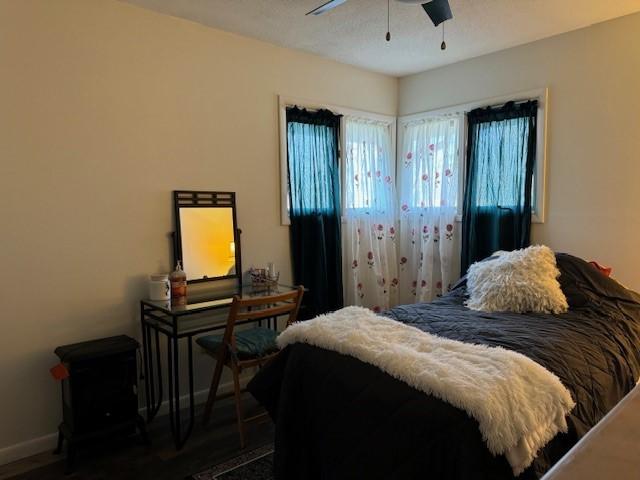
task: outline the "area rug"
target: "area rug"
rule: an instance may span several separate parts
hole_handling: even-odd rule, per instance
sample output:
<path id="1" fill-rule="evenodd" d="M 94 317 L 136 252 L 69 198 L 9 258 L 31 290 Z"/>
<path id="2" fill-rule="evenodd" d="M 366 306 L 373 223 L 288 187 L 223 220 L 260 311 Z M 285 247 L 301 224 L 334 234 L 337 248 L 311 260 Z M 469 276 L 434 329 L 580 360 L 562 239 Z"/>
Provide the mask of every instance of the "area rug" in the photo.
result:
<path id="1" fill-rule="evenodd" d="M 191 480 L 273 480 L 273 456 L 274 448 L 272 443 L 243 454 L 228 461 L 205 470 L 190 477 Z"/>

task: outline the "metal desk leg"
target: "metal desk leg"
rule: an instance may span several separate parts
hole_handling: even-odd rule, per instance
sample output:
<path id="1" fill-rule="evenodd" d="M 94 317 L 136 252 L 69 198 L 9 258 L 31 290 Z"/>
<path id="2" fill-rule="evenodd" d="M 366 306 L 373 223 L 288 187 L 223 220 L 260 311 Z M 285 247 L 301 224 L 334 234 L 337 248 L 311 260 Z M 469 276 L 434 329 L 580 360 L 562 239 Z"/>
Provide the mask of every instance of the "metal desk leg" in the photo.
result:
<path id="1" fill-rule="evenodd" d="M 159 333 L 157 329 L 151 327 L 146 320 L 144 306 L 141 309 L 142 320 L 143 346 L 143 355 L 145 386 L 145 397 L 147 413 L 147 422 L 151 422 L 159 411 L 162 401 L 163 394 L 162 375 L 162 367 L 160 355 L 160 350 Z M 157 372 L 154 372 L 154 363 L 152 343 L 152 329 L 155 334 L 155 348 Z M 158 382 L 157 397 L 155 383 L 156 377 Z"/>
<path id="2" fill-rule="evenodd" d="M 151 395 L 149 379 L 149 363 L 148 356 L 149 358 L 148 335 L 148 329 L 145 322 L 145 315 L 144 306 L 141 302 L 140 306 L 141 326 L 142 330 L 143 356 L 144 379 L 145 393 L 145 399 L 147 416 L 147 420 L 150 421 L 151 405 Z"/>
<path id="3" fill-rule="evenodd" d="M 169 384 L 169 395 L 170 421 L 172 433 L 177 450 L 179 450 L 184 446 L 192 431 L 195 419 L 194 379 L 193 370 L 192 337 L 187 337 L 188 343 L 188 365 L 189 387 L 189 420 L 183 433 L 182 428 L 180 405 L 180 388 L 179 339 L 176 331 L 172 337 L 168 339 Z"/>
<path id="4" fill-rule="evenodd" d="M 155 416 L 159 410 L 162 403 L 163 397 L 163 388 L 162 367 L 161 358 L 160 341 L 159 337 L 160 333 L 157 329 L 154 329 L 155 335 L 155 346 L 157 369 L 158 393 L 157 401 L 153 411 L 153 415 Z M 149 345 L 151 345 L 151 340 L 149 336 Z M 153 381 L 151 384 L 153 389 Z"/>
<path id="5" fill-rule="evenodd" d="M 190 335 L 187 339 L 188 343 L 188 364 L 189 386 L 189 423 L 185 433 L 185 441 L 191 433 L 194 424 L 195 416 L 195 409 L 194 386 L 193 358 L 193 351 L 192 338 Z"/>
<path id="6" fill-rule="evenodd" d="M 145 348 L 148 352 L 148 365 L 147 380 L 149 385 L 148 402 L 149 407 L 147 411 L 147 419 L 149 423 L 155 417 L 159 410 L 161 405 L 163 396 L 162 373 L 162 365 L 160 355 L 159 333 L 157 329 L 153 329 L 148 325 L 146 325 L 146 339 L 147 343 Z M 152 341 L 152 334 L 155 334 L 155 364 L 157 367 L 157 373 L 154 369 L 154 365 Z M 156 378 L 158 383 L 156 398 Z"/>
<path id="7" fill-rule="evenodd" d="M 174 390 L 173 385 L 174 381 L 174 377 L 173 358 L 172 352 L 173 348 L 173 343 L 171 338 L 167 336 L 167 358 L 168 374 L 169 406 L 169 417 L 172 435 L 175 441 L 177 437 L 175 427 L 175 423 Z"/>

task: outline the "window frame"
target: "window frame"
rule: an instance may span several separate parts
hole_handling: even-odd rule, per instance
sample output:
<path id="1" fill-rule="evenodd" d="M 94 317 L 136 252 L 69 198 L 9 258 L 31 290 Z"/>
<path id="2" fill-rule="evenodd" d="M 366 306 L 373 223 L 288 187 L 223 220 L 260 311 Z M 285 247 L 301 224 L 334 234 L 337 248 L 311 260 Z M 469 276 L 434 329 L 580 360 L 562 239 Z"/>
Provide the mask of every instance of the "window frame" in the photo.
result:
<path id="1" fill-rule="evenodd" d="M 345 116 L 351 116 L 385 123 L 389 126 L 391 135 L 391 155 L 393 156 L 397 150 L 396 140 L 397 132 L 397 117 L 332 105 L 326 103 L 278 95 L 279 123 L 279 152 L 280 174 L 280 196 L 281 226 L 287 226 L 291 225 L 289 210 L 288 162 L 287 155 L 287 132 L 286 109 L 295 106 L 312 110 L 326 109 L 343 116 L 340 122 L 340 141 L 338 158 L 340 171 L 341 214 L 344 219 L 345 206 L 344 202 L 346 185 L 344 179 L 346 168 L 344 154 L 346 150 L 346 127 Z M 394 169 L 393 173 L 395 181 L 398 162 L 394 162 Z"/>
<path id="2" fill-rule="evenodd" d="M 534 174 L 534 183 L 532 213 L 532 223 L 545 223 L 547 206 L 546 197 L 548 151 L 547 130 L 549 103 L 549 88 L 546 87 L 510 94 L 397 117 L 352 109 L 311 100 L 278 95 L 279 123 L 280 202 L 281 206 L 281 225 L 286 226 L 290 225 L 288 206 L 288 177 L 286 107 L 296 106 L 313 110 L 328 109 L 338 114 L 355 116 L 389 123 L 391 130 L 391 147 L 395 157 L 394 181 L 397 182 L 398 162 L 401 157 L 403 125 L 409 122 L 435 116 L 458 114 L 464 116 L 460 130 L 458 207 L 457 221 L 462 221 L 462 210 L 466 177 L 466 155 L 468 131 L 467 112 L 476 108 L 500 105 L 510 101 L 538 100 L 536 164 Z M 345 166 L 343 156 L 345 150 L 346 134 L 345 121 L 340 122 L 340 143 L 339 150 L 341 198 L 345 198 L 345 187 L 344 180 Z M 344 216 L 344 202 L 341 206 Z"/>
<path id="3" fill-rule="evenodd" d="M 544 223 L 546 218 L 547 146 L 548 87 L 536 89 L 447 107 L 398 117 L 398 139 L 396 153 L 396 171 L 398 162 L 402 155 L 404 125 L 413 121 L 417 121 L 432 117 L 439 117 L 447 115 L 459 115 L 463 117 L 460 132 L 458 159 L 459 167 L 458 209 L 456 220 L 462 222 L 462 211 L 464 195 L 464 188 L 466 184 L 466 157 L 468 129 L 467 113 L 476 108 L 501 105 L 510 101 L 520 102 L 530 100 L 538 100 L 536 152 L 536 163 L 534 173 L 534 183 L 532 209 L 532 223 Z"/>

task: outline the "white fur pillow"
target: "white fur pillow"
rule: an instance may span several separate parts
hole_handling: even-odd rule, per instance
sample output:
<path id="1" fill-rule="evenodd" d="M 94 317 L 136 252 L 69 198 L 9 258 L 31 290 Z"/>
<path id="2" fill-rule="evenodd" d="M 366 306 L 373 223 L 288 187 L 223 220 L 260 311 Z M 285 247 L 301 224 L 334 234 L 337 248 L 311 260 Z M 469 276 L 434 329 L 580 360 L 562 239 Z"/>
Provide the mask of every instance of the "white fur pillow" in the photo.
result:
<path id="1" fill-rule="evenodd" d="M 467 288 L 469 296 L 466 306 L 473 310 L 492 312 L 510 312 L 565 313 L 568 308 L 567 300 L 557 279 L 560 273 L 557 267 L 554 251 L 545 246 L 532 246 L 527 248 L 510 252 L 497 252 L 498 258 L 489 261 L 477 262 L 468 267 Z"/>

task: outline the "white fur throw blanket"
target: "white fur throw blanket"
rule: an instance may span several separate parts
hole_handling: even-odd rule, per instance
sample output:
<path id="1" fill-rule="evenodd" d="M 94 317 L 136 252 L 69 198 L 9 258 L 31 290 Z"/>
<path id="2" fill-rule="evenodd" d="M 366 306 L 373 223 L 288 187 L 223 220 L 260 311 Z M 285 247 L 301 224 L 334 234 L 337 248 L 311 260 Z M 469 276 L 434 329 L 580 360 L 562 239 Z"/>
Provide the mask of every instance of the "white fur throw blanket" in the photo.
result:
<path id="1" fill-rule="evenodd" d="M 394 377 L 421 391 L 434 396 L 464 411 L 478 421 L 481 434 L 493 455 L 505 454 L 516 476 L 530 465 L 540 449 L 558 433 L 567 431 L 566 416 L 575 405 L 570 394 L 557 377 L 542 366 L 521 354 L 498 347 L 470 344 L 435 336 L 399 322 L 375 314 L 361 307 L 348 307 L 336 312 L 291 325 L 277 339 L 280 349 L 290 344 L 305 343 L 351 356 L 377 367 Z"/>

